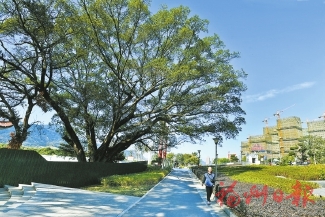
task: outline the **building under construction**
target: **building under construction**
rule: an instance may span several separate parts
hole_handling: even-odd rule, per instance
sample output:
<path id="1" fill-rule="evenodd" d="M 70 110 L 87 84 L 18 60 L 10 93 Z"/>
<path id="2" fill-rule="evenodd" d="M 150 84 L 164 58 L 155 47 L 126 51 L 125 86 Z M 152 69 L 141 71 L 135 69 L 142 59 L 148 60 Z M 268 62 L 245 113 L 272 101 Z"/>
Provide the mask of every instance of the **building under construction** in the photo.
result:
<path id="1" fill-rule="evenodd" d="M 277 119 L 277 123 L 276 126 L 265 126 L 263 129 L 263 134 L 255 136 L 249 136 L 246 141 L 241 142 L 241 151 L 242 159 L 244 156 L 249 157 L 253 156 L 253 160 L 249 162 L 255 163 L 255 157 L 258 163 L 260 161 L 265 161 L 269 159 L 279 158 L 280 159 L 284 156 L 288 155 L 291 147 L 296 147 L 298 144 L 298 139 L 303 136 L 310 135 L 315 136 L 319 136 L 325 138 L 325 120 L 307 121 L 307 128 L 302 128 L 302 123 L 299 117 L 292 116 L 287 118 Z M 259 160 L 257 156 L 260 156 Z"/>

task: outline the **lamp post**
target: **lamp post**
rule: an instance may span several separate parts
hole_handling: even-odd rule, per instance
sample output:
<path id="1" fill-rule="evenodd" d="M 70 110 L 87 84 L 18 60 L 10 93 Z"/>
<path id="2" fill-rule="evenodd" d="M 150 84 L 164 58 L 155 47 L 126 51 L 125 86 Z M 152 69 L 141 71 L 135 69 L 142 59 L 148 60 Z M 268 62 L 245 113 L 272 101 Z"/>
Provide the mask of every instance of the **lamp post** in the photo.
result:
<path id="1" fill-rule="evenodd" d="M 198 167 L 200 164 L 200 154 L 201 150 L 198 150 Z"/>
<path id="2" fill-rule="evenodd" d="M 217 167 L 218 155 L 217 148 L 219 141 L 219 139 L 217 138 L 213 138 L 215 145 L 215 149 L 216 151 L 215 156 L 216 154 L 215 167 L 215 176 L 217 179 Z M 222 147 L 221 143 L 219 146 Z"/>

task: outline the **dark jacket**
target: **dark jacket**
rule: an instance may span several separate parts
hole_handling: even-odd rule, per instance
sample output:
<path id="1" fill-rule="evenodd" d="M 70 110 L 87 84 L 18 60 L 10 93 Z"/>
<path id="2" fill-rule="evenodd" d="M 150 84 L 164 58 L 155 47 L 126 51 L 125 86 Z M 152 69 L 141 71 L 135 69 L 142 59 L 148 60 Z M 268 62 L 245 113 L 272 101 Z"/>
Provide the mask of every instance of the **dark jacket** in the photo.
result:
<path id="1" fill-rule="evenodd" d="M 202 185 L 205 184 L 206 179 L 209 178 L 210 180 L 213 184 L 214 186 L 215 182 L 215 174 L 214 173 L 208 174 L 210 173 L 205 173 L 202 180 Z"/>

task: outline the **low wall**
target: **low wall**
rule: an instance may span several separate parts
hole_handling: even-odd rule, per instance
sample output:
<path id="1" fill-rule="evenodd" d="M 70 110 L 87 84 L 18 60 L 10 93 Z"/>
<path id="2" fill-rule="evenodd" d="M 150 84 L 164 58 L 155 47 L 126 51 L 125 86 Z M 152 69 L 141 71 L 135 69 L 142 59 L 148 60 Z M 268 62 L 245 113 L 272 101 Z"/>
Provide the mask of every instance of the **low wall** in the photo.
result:
<path id="1" fill-rule="evenodd" d="M 0 149 L 0 187 L 6 184 L 9 185 L 18 186 L 18 184 L 30 184 L 33 182 L 56 185 L 68 187 L 74 187 L 76 188 L 100 183 L 100 178 L 112 175 L 118 175 L 142 172 L 146 170 L 147 166 L 147 161 L 127 163 L 105 163 L 95 162 L 91 163 L 85 162 L 61 162 L 47 161 L 35 151 L 23 150 Z"/>

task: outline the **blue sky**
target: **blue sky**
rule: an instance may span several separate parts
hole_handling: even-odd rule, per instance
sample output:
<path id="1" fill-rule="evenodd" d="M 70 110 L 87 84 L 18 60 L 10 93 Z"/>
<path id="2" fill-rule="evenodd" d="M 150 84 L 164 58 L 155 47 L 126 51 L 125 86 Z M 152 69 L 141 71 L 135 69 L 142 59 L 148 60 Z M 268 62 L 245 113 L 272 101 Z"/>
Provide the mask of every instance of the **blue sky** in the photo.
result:
<path id="1" fill-rule="evenodd" d="M 246 122 L 237 138 L 232 140 L 225 140 L 218 150 L 219 157 L 226 157 L 228 152 L 240 154 L 241 141 L 245 141 L 248 136 L 258 135 L 262 134 L 262 128 L 266 125 L 262 122 L 265 118 L 269 118 L 269 126 L 275 125 L 276 120 L 273 114 L 280 110 L 286 109 L 279 115 L 283 117 L 298 116 L 303 121 L 316 119 L 325 112 L 325 102 L 324 98 L 325 90 L 325 0 L 210 0 L 200 1 L 178 0 L 152 0 L 152 11 L 156 11 L 163 4 L 171 8 L 181 5 L 188 6 L 193 14 L 199 15 L 201 18 L 209 20 L 209 34 L 218 34 L 229 50 L 240 52 L 241 58 L 231 62 L 236 69 L 242 69 L 249 75 L 245 81 L 248 89 L 243 96 L 242 108 L 246 111 Z M 189 153 L 201 150 L 201 156 L 204 161 L 207 157 L 214 158 L 215 154 L 215 146 L 211 138 L 206 138 L 206 142 L 199 144 L 184 144 L 171 151 L 175 153 Z"/>
<path id="2" fill-rule="evenodd" d="M 241 58 L 231 62 L 236 69 L 242 69 L 249 75 L 245 81 L 248 89 L 243 96 L 242 108 L 246 111 L 246 125 L 242 126 L 242 130 L 236 139 L 223 141 L 223 148 L 218 148 L 219 157 L 226 157 L 228 152 L 240 154 L 241 141 L 245 141 L 248 136 L 258 135 L 262 134 L 262 128 L 266 125 L 262 122 L 265 118 L 269 118 L 269 126 L 275 125 L 276 120 L 273 114 L 280 110 L 287 109 L 281 113 L 281 117 L 299 116 L 303 121 L 316 119 L 325 112 L 325 102 L 324 98 L 325 88 L 325 0 L 206 0 L 202 1 L 188 0 L 152 0 L 151 9 L 155 13 L 163 4 L 171 8 L 181 5 L 188 6 L 193 14 L 199 15 L 201 18 L 209 20 L 209 34 L 218 34 L 225 44 L 227 48 L 240 53 Z M 212 138 L 208 138 L 201 144 L 184 144 L 171 151 L 175 153 L 189 153 L 201 150 L 201 157 L 204 161 L 207 157 L 214 158 L 215 154 L 215 147 Z M 50 120 L 39 111 L 33 111 L 35 119 L 42 118 L 45 123 Z"/>

